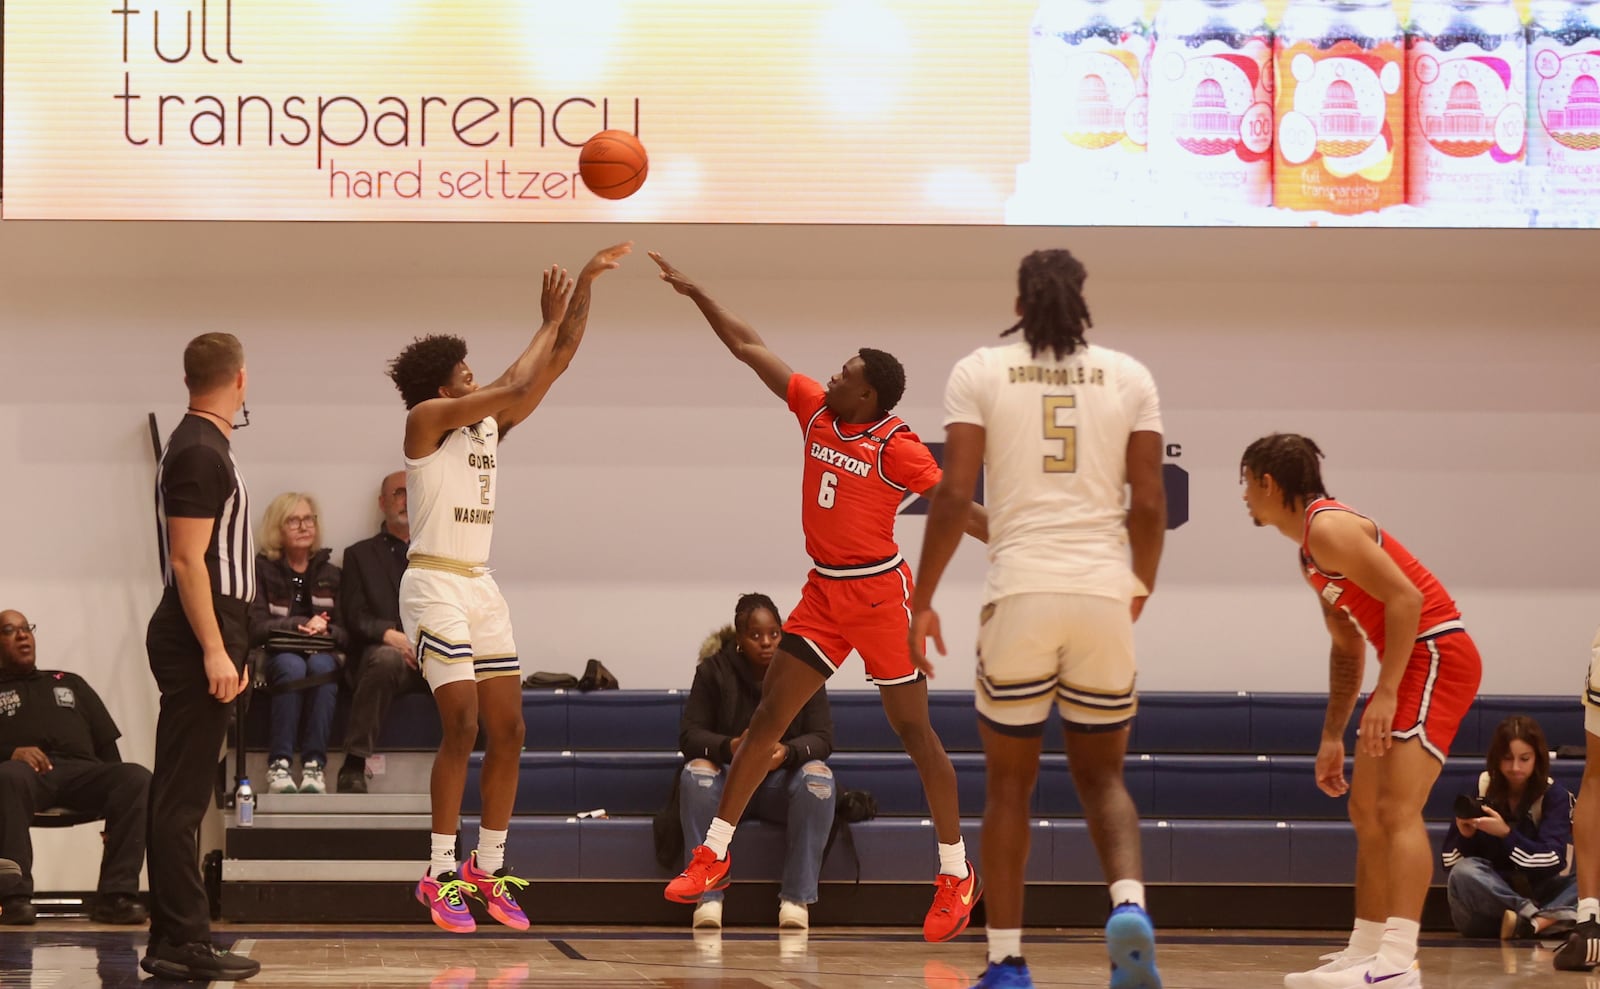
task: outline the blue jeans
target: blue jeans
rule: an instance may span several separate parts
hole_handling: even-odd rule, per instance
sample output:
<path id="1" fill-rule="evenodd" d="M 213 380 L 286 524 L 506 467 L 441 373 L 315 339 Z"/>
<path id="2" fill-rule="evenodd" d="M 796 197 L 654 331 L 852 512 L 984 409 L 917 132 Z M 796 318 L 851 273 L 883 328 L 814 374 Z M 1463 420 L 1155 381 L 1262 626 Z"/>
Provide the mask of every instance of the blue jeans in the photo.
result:
<path id="1" fill-rule="evenodd" d="M 301 728 L 299 751 L 303 761 L 326 765 L 328 741 L 336 703 L 338 685 L 336 681 L 301 690 L 270 694 L 270 729 L 269 760 L 290 759 L 294 753 L 296 731 Z M 266 681 L 271 688 L 310 676 L 337 671 L 339 665 L 333 654 L 317 653 L 308 656 L 296 653 L 279 653 L 266 659 Z M 301 729 L 302 707 L 308 707 L 303 729 Z M 303 703 L 308 694 L 310 702 L 308 706 Z"/>
<path id="2" fill-rule="evenodd" d="M 1519 893 L 1484 858 L 1464 857 L 1450 871 L 1447 878 L 1448 901 L 1454 926 L 1464 936 L 1476 938 L 1498 938 L 1504 911 L 1510 910 L 1530 919 L 1541 916 L 1559 919 L 1575 919 L 1578 896 L 1575 876 L 1558 876 L 1533 884 L 1534 899 L 1530 900 Z"/>
<path id="3" fill-rule="evenodd" d="M 836 795 L 832 771 L 821 761 L 810 761 L 795 769 L 779 769 L 769 773 L 750 801 L 747 817 L 787 826 L 787 844 L 780 896 L 783 900 L 806 905 L 816 902 L 823 851 L 834 820 Z M 685 764 L 680 777 L 680 821 L 685 835 L 686 857 L 701 843 L 717 811 L 725 777 L 723 770 L 707 760 L 697 759 Z M 706 893 L 701 902 L 723 899 L 721 890 Z"/>

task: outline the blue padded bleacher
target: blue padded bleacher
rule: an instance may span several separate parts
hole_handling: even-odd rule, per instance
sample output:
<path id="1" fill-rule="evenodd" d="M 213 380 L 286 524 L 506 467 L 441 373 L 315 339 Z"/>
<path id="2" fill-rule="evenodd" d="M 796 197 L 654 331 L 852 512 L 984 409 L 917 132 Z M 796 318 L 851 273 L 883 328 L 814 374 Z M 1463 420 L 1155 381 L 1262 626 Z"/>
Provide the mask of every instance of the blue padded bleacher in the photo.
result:
<path id="1" fill-rule="evenodd" d="M 1326 695 L 1311 693 L 1151 693 L 1142 695 L 1130 742 L 1131 752 L 1167 755 L 1311 756 L 1316 751 L 1326 704 Z M 569 691 L 523 691 L 528 751 L 633 751 L 675 749 L 686 691 L 672 690 L 583 692 Z M 1484 696 L 1467 712 L 1451 756 L 1469 758 L 1483 755 L 1496 725 L 1510 714 L 1530 714 L 1542 723 L 1552 746 L 1584 744 L 1583 709 L 1575 697 Z M 901 747 L 883 713 L 877 692 L 868 690 L 830 691 L 837 752 L 899 752 Z M 399 696 L 382 728 L 380 751 L 432 751 L 439 742 L 439 721 L 429 694 L 417 693 Z M 950 753 L 980 753 L 981 749 L 971 693 L 942 691 L 929 694 L 933 724 Z M 268 729 L 265 699 L 249 706 L 246 736 L 257 750 L 265 744 Z M 342 738 L 348 700 L 342 692 L 332 737 Z M 1048 732 L 1046 750 L 1060 751 L 1060 734 Z M 1346 733 L 1347 750 L 1354 751 L 1355 717 Z"/>

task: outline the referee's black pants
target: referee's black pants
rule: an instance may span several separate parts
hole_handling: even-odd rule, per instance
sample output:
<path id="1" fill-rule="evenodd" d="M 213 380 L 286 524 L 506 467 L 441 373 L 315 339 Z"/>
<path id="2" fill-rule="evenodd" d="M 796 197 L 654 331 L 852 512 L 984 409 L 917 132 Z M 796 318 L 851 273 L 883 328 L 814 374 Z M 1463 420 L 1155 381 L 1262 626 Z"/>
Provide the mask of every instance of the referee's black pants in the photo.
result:
<path id="1" fill-rule="evenodd" d="M 161 694 L 148 810 L 147 857 L 151 907 L 150 942 L 163 940 L 175 945 L 210 941 L 210 907 L 199 867 L 199 829 L 211 802 L 219 758 L 226 738 L 232 705 L 220 703 L 211 696 L 200 645 L 183 610 L 176 588 L 168 587 L 148 626 L 146 644 L 150 666 Z M 247 645 L 247 603 L 214 595 L 213 602 L 225 646 L 236 667 L 242 669 Z"/>

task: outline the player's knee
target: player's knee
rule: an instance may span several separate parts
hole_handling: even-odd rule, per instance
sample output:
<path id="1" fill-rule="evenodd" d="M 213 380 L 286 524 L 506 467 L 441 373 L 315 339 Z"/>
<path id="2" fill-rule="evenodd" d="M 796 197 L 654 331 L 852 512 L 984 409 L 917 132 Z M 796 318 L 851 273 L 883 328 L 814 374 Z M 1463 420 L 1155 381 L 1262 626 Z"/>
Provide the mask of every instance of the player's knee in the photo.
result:
<path id="1" fill-rule="evenodd" d="M 486 726 L 486 735 L 488 744 L 499 749 L 521 749 L 525 738 L 525 722 L 520 712 L 514 717 L 503 719 Z"/>
<path id="2" fill-rule="evenodd" d="M 1420 826 L 1424 823 L 1421 808 L 1410 801 L 1394 799 L 1396 800 L 1380 800 L 1376 809 L 1377 824 L 1384 832 L 1393 833 L 1407 827 Z"/>
<path id="3" fill-rule="evenodd" d="M 440 712 L 442 735 L 442 742 L 445 747 L 457 749 L 464 748 L 470 751 L 476 741 L 478 729 L 478 715 L 474 706 Z"/>

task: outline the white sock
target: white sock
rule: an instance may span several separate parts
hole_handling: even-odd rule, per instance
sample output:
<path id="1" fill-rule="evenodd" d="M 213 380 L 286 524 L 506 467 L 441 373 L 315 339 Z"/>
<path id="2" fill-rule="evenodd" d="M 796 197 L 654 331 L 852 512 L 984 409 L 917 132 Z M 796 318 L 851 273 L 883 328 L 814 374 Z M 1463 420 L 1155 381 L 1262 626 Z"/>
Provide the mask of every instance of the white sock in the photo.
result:
<path id="1" fill-rule="evenodd" d="M 1578 903 L 1577 914 L 1578 922 L 1600 922 L 1600 898 L 1581 898 Z"/>
<path id="2" fill-rule="evenodd" d="M 477 868 L 492 875 L 504 866 L 505 849 L 507 841 L 507 831 L 480 828 L 477 852 Z"/>
<path id="3" fill-rule="evenodd" d="M 1021 929 L 1003 929 L 987 928 L 988 962 L 999 963 L 1009 958 L 1021 958 Z"/>
<path id="4" fill-rule="evenodd" d="M 1416 957 L 1420 927 L 1420 922 L 1398 917 L 1391 917 L 1386 920 L 1382 942 L 1377 957 L 1370 971 L 1379 976 L 1401 973 L 1409 969 Z"/>
<path id="5" fill-rule="evenodd" d="M 1354 928 L 1349 940 L 1348 949 L 1352 954 L 1362 957 L 1372 957 L 1377 955 L 1383 939 L 1385 928 L 1384 923 L 1357 918 L 1354 923 Z"/>
<path id="6" fill-rule="evenodd" d="M 431 854 L 429 875 L 436 877 L 448 872 L 454 872 L 457 868 L 455 856 L 456 835 L 431 833 Z"/>
<path id="7" fill-rule="evenodd" d="M 945 875 L 951 875 L 961 879 L 967 878 L 969 874 L 964 838 L 959 837 L 954 844 L 938 844 L 938 852 L 940 864 L 939 873 Z"/>
<path id="8" fill-rule="evenodd" d="M 735 833 L 735 825 L 728 822 L 719 817 L 713 819 L 703 844 L 715 852 L 719 860 L 727 858 L 728 850 Z"/>
<path id="9" fill-rule="evenodd" d="M 1138 906 L 1142 909 L 1146 906 L 1144 885 L 1140 880 L 1125 879 L 1116 881 L 1110 884 L 1109 891 L 1111 901 L 1113 908 L 1130 903 Z"/>

